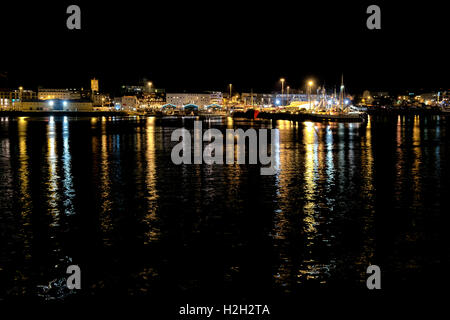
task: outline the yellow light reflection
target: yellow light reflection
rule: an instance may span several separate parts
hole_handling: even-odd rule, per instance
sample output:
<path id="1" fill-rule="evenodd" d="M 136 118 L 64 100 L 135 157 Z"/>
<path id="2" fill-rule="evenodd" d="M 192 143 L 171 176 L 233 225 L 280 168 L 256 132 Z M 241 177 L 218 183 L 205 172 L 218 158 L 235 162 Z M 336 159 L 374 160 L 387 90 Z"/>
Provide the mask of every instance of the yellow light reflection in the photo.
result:
<path id="1" fill-rule="evenodd" d="M 51 116 L 47 128 L 47 162 L 48 170 L 47 191 L 48 197 L 47 201 L 50 215 L 54 218 L 51 226 L 59 226 L 59 215 L 60 213 L 58 207 L 58 182 L 59 178 L 57 174 L 57 161 L 55 123 L 54 118 Z"/>
<path id="2" fill-rule="evenodd" d="M 411 175 L 413 178 L 414 203 L 415 206 L 420 206 L 421 201 L 420 197 L 421 189 L 421 178 L 422 174 L 420 172 L 420 168 L 422 161 L 421 137 L 420 120 L 420 116 L 414 116 L 413 135 L 413 141 L 414 159 L 413 164 L 411 170 Z"/>
<path id="3" fill-rule="evenodd" d="M 24 244 L 23 254 L 26 260 L 30 260 L 32 256 L 31 253 L 31 246 L 33 235 L 31 228 L 31 222 L 32 204 L 30 192 L 29 171 L 28 163 L 29 161 L 29 157 L 27 151 L 27 129 L 28 125 L 26 117 L 19 117 L 18 120 L 19 159 L 19 170 L 18 175 L 19 177 L 20 203 L 22 207 L 21 212 L 22 223 L 20 225 L 20 234 L 23 235 L 23 246 Z"/>
<path id="4" fill-rule="evenodd" d="M 314 216 L 315 201 L 316 181 L 315 172 L 316 174 L 318 165 L 317 158 L 318 154 L 317 147 L 318 145 L 314 122 L 304 122 L 304 130 L 305 160 L 305 174 L 304 181 L 305 185 L 304 187 L 306 202 L 304 208 L 304 229 L 309 240 L 313 240 L 317 232 L 316 227 L 317 223 Z"/>
<path id="5" fill-rule="evenodd" d="M 156 135 L 155 126 L 155 118 L 151 117 L 147 118 L 146 131 L 146 151 L 145 155 L 146 163 L 146 196 L 148 207 L 147 212 L 142 220 L 147 226 L 147 230 L 145 234 L 146 238 L 143 244 L 147 244 L 153 241 L 157 241 L 160 237 L 159 218 L 157 215 L 157 203 L 158 195 L 156 185 L 156 162 L 155 133 Z"/>
<path id="6" fill-rule="evenodd" d="M 103 241 L 106 246 L 112 245 L 111 236 L 113 230 L 112 217 L 111 218 L 113 203 L 111 196 L 111 183 L 109 173 L 109 160 L 108 156 L 111 151 L 109 147 L 110 145 L 106 129 L 106 119 L 102 116 L 101 131 L 101 139 L 100 166 L 100 186 L 99 190 L 101 191 L 100 195 L 101 201 L 101 211 L 99 215 L 100 222 L 100 226 L 104 234 L 103 237 Z"/>

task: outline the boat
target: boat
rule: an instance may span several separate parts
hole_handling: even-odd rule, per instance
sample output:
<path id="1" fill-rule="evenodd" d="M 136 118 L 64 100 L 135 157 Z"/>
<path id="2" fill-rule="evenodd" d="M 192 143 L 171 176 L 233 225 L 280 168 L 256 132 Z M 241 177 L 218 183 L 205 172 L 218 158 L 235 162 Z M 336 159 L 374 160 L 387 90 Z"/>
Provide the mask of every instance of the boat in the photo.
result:
<path id="1" fill-rule="evenodd" d="M 326 97 L 325 89 L 326 88 L 322 87 L 322 97 L 318 104 L 313 108 L 306 113 L 306 117 L 314 121 L 340 121 L 347 122 L 345 121 L 363 122 L 367 120 L 367 113 L 354 107 L 351 105 L 347 105 L 344 101 L 344 92 L 345 88 L 343 79 L 343 75 L 341 78 L 341 82 L 339 98 L 339 103 L 336 102 L 336 92 L 335 92 L 330 104 Z"/>

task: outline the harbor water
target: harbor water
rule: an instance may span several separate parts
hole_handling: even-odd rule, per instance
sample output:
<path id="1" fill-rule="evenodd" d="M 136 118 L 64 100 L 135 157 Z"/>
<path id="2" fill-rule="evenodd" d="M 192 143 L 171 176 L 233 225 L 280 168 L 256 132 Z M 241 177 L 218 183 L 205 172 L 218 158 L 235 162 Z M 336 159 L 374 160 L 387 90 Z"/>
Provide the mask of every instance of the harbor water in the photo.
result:
<path id="1" fill-rule="evenodd" d="M 232 297 L 236 300 L 292 296 L 303 292 L 342 289 L 356 292 L 366 289 L 367 265 L 378 264 L 383 272 L 383 289 L 389 291 L 434 287 L 443 278 L 450 258 L 448 230 L 450 202 L 450 121 L 441 116 L 371 116 L 365 123 L 344 123 L 236 120 L 230 118 L 203 122 L 203 129 L 213 128 L 277 128 L 276 151 L 276 171 L 274 175 L 260 175 L 260 165 L 174 165 L 171 160 L 173 130 L 182 126 L 192 127 L 184 121 L 159 119 L 152 117 L 2 117 L 0 124 L 0 300 L 23 298 L 45 301 L 113 296 L 142 297 L 164 294 L 182 297 L 202 296 L 211 298 Z M 82 291 L 69 293 L 63 286 L 67 265 L 79 265 L 82 271 Z"/>

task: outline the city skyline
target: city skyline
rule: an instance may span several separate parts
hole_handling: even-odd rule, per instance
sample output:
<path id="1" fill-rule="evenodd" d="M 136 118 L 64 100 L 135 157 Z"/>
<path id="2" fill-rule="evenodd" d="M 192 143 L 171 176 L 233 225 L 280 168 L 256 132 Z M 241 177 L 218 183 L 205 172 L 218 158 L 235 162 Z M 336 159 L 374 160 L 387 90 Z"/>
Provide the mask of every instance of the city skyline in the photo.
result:
<path id="1" fill-rule="evenodd" d="M 23 81 L 13 80 L 8 80 L 6 73 L 3 73 L 0 82 L 0 88 L 9 89 L 26 88 L 24 89 L 38 90 L 44 88 L 68 89 L 72 88 L 89 90 L 90 84 L 90 79 L 97 79 L 101 82 L 100 92 L 107 93 L 117 96 L 122 94 L 121 89 L 125 86 L 140 86 L 144 87 L 150 82 L 154 88 L 164 89 L 167 93 L 186 93 L 219 92 L 228 93 L 230 85 L 232 86 L 232 91 L 238 93 L 278 93 L 282 91 L 282 87 L 280 79 L 285 79 L 285 86 L 290 88 L 291 93 L 306 93 L 309 81 L 313 81 L 315 89 L 324 88 L 331 93 L 334 89 L 338 90 L 340 85 L 338 79 L 333 83 L 329 83 L 315 76 L 306 77 L 302 80 L 296 79 L 292 82 L 285 78 L 280 78 L 276 81 L 267 81 L 273 85 L 267 85 L 263 87 L 249 86 L 243 86 L 239 80 L 231 82 L 225 83 L 220 87 L 207 86 L 205 87 L 194 87 L 187 85 L 178 87 L 168 84 L 163 86 L 161 81 L 150 81 L 149 78 L 143 77 L 128 81 L 124 80 L 113 83 L 107 79 L 95 77 L 86 78 L 77 83 L 73 82 L 66 85 L 61 83 L 49 82 L 38 84 L 31 78 Z M 347 85 L 347 81 L 345 81 L 346 90 L 351 94 L 362 95 L 364 91 L 387 92 L 394 95 L 411 92 L 422 93 L 427 92 L 450 91 L 450 86 L 440 86 L 436 87 L 428 86 L 406 87 L 399 86 L 395 87 L 352 87 Z M 24 83 L 29 85 L 23 85 Z"/>

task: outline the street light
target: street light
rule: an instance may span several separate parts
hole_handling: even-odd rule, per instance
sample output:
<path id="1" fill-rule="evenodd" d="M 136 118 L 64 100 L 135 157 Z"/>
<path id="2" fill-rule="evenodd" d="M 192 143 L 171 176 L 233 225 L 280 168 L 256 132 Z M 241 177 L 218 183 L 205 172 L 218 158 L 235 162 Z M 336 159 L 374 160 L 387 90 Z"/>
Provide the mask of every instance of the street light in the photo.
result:
<path id="1" fill-rule="evenodd" d="M 282 86 L 281 97 L 281 105 L 283 105 L 283 100 L 284 88 L 284 84 L 285 80 L 286 79 L 282 78 L 280 80 Z"/>
<path id="2" fill-rule="evenodd" d="M 153 83 L 149 81 L 147 84 L 149 88 L 148 91 L 150 94 L 153 84 Z"/>
<path id="3" fill-rule="evenodd" d="M 311 89 L 314 83 L 312 83 L 314 82 L 310 80 L 307 84 L 308 84 L 308 94 L 309 108 L 311 111 Z"/>
<path id="4" fill-rule="evenodd" d="M 289 96 L 290 86 L 287 86 L 287 97 L 286 101 L 287 99 L 286 104 L 288 104 L 290 99 L 289 100 Z"/>

